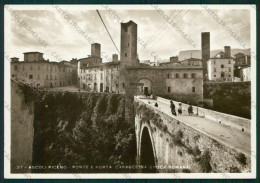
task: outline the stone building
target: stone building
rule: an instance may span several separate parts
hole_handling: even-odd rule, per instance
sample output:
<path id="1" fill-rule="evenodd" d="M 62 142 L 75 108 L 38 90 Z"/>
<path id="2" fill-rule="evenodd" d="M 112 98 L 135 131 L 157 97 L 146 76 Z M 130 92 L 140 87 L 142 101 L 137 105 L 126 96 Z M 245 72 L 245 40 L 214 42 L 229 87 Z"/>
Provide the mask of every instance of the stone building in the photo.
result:
<path id="1" fill-rule="evenodd" d="M 115 59 L 111 62 L 102 63 L 102 58 L 100 58 L 100 54 L 94 55 L 95 51 L 91 50 L 91 55 L 86 58 L 79 59 L 78 64 L 78 81 L 80 88 L 90 91 L 101 92 L 111 92 L 125 94 L 129 97 L 133 97 L 135 95 L 142 95 L 146 94 L 175 96 L 175 97 L 188 98 L 195 100 L 203 100 L 203 71 L 201 65 L 188 65 L 177 63 L 178 59 L 172 57 L 170 65 L 152 66 L 140 62 L 137 56 L 137 26 L 132 20 L 127 23 L 121 23 L 121 45 L 120 60 Z M 91 49 L 97 48 L 91 45 Z"/>
<path id="2" fill-rule="evenodd" d="M 235 67 L 242 66 L 247 66 L 251 65 L 251 57 L 250 55 L 246 55 L 242 53 L 238 53 L 234 55 L 235 59 L 234 57 L 235 65 Z"/>
<path id="3" fill-rule="evenodd" d="M 77 68 L 75 64 L 70 64 L 70 62 L 62 61 L 64 62 L 51 62 L 43 58 L 43 53 L 37 52 L 25 52 L 24 55 L 24 61 L 21 61 L 17 58 L 11 58 L 11 77 L 15 79 L 23 82 L 28 83 L 35 87 L 43 88 L 58 87 L 76 84 L 76 79 L 75 74 Z"/>
<path id="4" fill-rule="evenodd" d="M 173 64 L 178 62 L 178 56 L 174 56 L 170 57 L 169 63 L 168 61 L 164 62 L 160 62 L 159 65 L 162 66 L 171 66 Z"/>
<path id="5" fill-rule="evenodd" d="M 185 65 L 187 65 L 202 66 L 202 60 L 197 58 L 191 58 L 187 59 L 184 60 L 178 62 Z"/>
<path id="6" fill-rule="evenodd" d="M 239 69 L 240 71 L 240 77 L 241 81 L 251 81 L 251 66 L 244 66 Z"/>
<path id="7" fill-rule="evenodd" d="M 234 60 L 231 56 L 230 49 L 230 47 L 225 47 L 225 52 L 221 52 L 216 55 L 208 60 L 207 64 L 208 72 L 208 80 L 217 81 L 234 81 L 234 66 L 233 64 Z"/>
<path id="8" fill-rule="evenodd" d="M 243 81 L 242 77 L 244 78 L 246 77 L 244 77 L 245 73 L 243 73 L 251 70 L 247 67 L 250 67 L 251 65 L 251 57 L 250 55 L 246 55 L 242 53 L 238 53 L 234 55 L 235 59 L 234 57 L 235 64 L 234 62 L 234 76 L 240 78 L 242 82 Z M 241 70 L 244 69 L 243 71 Z"/>

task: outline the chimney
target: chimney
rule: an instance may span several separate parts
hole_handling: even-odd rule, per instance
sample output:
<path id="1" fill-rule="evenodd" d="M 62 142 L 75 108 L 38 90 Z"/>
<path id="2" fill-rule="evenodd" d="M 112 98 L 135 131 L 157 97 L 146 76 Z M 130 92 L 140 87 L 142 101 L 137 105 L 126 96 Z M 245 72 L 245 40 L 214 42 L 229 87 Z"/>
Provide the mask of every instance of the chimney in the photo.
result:
<path id="1" fill-rule="evenodd" d="M 225 57 L 226 57 L 230 58 L 231 56 L 231 50 L 230 46 L 224 46 Z"/>
<path id="2" fill-rule="evenodd" d="M 92 44 L 91 45 L 91 55 L 92 57 L 96 57 L 100 58 L 101 56 L 101 45 L 98 43 L 94 43 Z"/>
<path id="3" fill-rule="evenodd" d="M 117 54 L 113 54 L 112 56 L 112 60 L 113 62 L 117 62 L 118 60 L 118 55 Z"/>
<path id="4" fill-rule="evenodd" d="M 11 62 L 19 62 L 19 58 L 15 57 L 13 57 L 12 59 L 11 57 Z"/>
<path id="5" fill-rule="evenodd" d="M 210 32 L 202 32 L 201 35 L 201 42 L 202 58 L 203 74 L 205 77 L 207 74 L 207 62 L 210 58 Z"/>
<path id="6" fill-rule="evenodd" d="M 170 58 L 170 62 L 173 63 L 177 63 L 178 61 L 178 56 L 173 56 L 171 57 Z"/>

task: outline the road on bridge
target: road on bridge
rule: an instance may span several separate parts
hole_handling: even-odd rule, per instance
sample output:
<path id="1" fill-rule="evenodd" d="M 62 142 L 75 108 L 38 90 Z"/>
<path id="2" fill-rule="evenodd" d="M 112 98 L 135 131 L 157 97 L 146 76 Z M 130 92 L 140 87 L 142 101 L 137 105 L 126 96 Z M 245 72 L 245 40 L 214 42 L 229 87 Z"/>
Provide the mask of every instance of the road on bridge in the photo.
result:
<path id="1" fill-rule="evenodd" d="M 170 103 L 168 104 L 156 100 L 145 98 L 137 97 L 141 100 L 149 105 L 150 105 L 169 115 L 183 123 L 205 134 L 227 146 L 236 149 L 241 152 L 250 156 L 251 154 L 251 142 L 250 133 L 245 131 L 243 132 L 235 128 L 222 124 L 216 122 L 212 120 L 203 117 L 197 116 L 198 115 L 194 114 L 191 116 L 188 115 L 188 111 L 183 111 L 182 115 L 178 115 L 176 116 L 172 115 L 170 108 Z M 155 102 L 159 103 L 158 104 L 158 108 L 154 106 Z M 197 107 L 193 107 L 193 110 L 195 114 L 196 108 Z M 176 106 L 176 109 L 178 109 L 178 106 Z"/>

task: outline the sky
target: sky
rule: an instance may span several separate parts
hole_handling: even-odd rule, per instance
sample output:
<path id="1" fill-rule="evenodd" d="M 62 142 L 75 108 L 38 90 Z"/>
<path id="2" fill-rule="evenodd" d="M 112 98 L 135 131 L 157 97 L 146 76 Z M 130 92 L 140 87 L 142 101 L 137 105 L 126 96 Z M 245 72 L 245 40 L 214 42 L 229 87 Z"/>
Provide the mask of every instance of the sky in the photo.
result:
<path id="1" fill-rule="evenodd" d="M 150 10 L 124 10 L 116 9 L 110 12 L 105 6 L 100 6 L 99 11 L 117 47 L 120 52 L 120 23 L 131 20 L 138 24 L 138 56 L 140 60 L 149 60 L 153 61 L 157 58 L 164 59 L 169 59 L 169 57 L 178 55 L 179 51 L 190 50 L 201 50 L 201 32 L 210 32 L 211 36 L 211 50 L 218 49 L 223 49 L 224 46 L 231 46 L 231 48 L 250 48 L 250 11 L 246 9 L 215 9 L 214 12 L 217 18 L 225 23 L 226 29 L 221 26 L 205 9 L 181 9 L 163 10 L 164 16 L 154 8 Z M 23 60 L 23 52 L 38 51 L 44 53 L 44 58 L 51 61 L 70 60 L 74 58 L 80 59 L 88 56 L 91 52 L 91 47 L 90 42 L 81 35 L 64 17 L 59 11 L 52 6 L 47 10 L 17 10 L 14 12 L 23 20 L 47 43 L 47 47 L 43 47 L 30 31 L 26 30 L 14 16 L 10 16 L 10 20 L 4 19 L 10 23 L 10 30 L 7 30 L 9 36 L 5 36 L 5 51 L 12 57 L 17 57 Z M 104 26 L 95 10 L 86 10 L 82 9 L 74 10 L 66 10 L 65 14 L 71 17 L 71 20 L 77 24 L 94 42 L 100 43 L 104 62 L 109 61 L 113 54 L 118 54 L 117 50 L 113 44 Z M 233 38 L 227 30 L 232 30 L 242 41 L 244 47 L 237 41 Z M 179 29 L 174 28 L 165 20 L 166 14 L 174 22 L 178 25 Z M 190 44 L 180 32 L 181 29 L 194 44 Z"/>

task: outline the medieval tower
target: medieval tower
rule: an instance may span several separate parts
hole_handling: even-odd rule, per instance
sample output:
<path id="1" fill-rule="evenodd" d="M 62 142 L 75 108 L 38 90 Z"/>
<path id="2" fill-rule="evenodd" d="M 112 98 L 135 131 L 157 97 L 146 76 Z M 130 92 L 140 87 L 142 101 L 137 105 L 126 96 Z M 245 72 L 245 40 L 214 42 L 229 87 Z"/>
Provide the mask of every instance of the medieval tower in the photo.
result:
<path id="1" fill-rule="evenodd" d="M 121 45 L 120 56 L 120 60 L 125 63 L 126 66 L 133 66 L 138 64 L 139 62 L 137 56 L 137 24 L 132 21 L 130 21 L 126 23 L 121 23 Z"/>
<path id="2" fill-rule="evenodd" d="M 207 62 L 210 58 L 210 32 L 202 32 L 201 35 L 201 42 L 202 58 L 203 74 L 204 77 L 207 76 Z"/>

